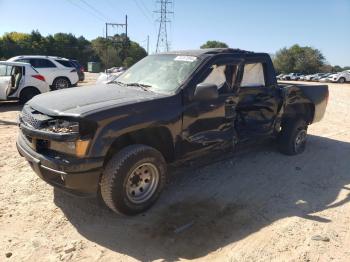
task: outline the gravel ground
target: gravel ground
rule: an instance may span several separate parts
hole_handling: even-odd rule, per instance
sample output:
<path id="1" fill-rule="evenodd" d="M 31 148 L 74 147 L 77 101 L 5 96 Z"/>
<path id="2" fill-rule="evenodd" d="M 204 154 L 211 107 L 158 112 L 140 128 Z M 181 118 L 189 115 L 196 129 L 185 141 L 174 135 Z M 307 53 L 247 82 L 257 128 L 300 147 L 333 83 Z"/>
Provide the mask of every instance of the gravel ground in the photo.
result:
<path id="1" fill-rule="evenodd" d="M 350 261 L 350 85 L 330 84 L 330 98 L 326 115 L 322 122 L 312 125 L 309 129 L 310 134 L 306 151 L 301 155 L 290 157 L 282 155 L 270 144 L 243 150 L 232 157 L 196 168 L 182 168 L 173 172 L 169 183 L 157 204 L 147 213 L 134 217 L 127 217 L 114 214 L 91 199 L 74 198 L 54 189 L 37 177 L 26 162 L 16 151 L 15 142 L 18 130 L 15 122 L 21 107 L 16 103 L 5 102 L 0 104 L 0 204 L 0 261 L 148 261 L 152 260 L 165 261 L 185 260 L 216 261 Z M 97 76 L 88 74 L 86 84 Z"/>

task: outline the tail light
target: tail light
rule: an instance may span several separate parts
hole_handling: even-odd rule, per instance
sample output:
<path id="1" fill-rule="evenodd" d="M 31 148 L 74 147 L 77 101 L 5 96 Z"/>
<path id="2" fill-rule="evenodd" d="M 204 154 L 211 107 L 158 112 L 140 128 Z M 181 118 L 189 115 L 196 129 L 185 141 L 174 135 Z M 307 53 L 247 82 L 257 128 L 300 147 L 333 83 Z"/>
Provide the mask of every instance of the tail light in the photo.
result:
<path id="1" fill-rule="evenodd" d="M 77 72 L 76 69 L 73 69 L 69 72 Z"/>
<path id="2" fill-rule="evenodd" d="M 32 77 L 37 79 L 41 81 L 45 81 L 44 82 L 46 81 L 44 77 L 45 76 L 39 75 L 32 75 Z"/>

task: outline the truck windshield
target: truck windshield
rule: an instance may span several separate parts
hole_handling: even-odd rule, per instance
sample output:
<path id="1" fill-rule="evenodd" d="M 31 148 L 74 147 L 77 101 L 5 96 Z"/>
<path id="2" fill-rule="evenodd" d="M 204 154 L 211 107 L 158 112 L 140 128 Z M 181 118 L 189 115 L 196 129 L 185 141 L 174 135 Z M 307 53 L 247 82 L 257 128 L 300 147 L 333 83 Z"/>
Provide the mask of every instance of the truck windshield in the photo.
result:
<path id="1" fill-rule="evenodd" d="M 162 54 L 160 55 L 151 55 L 146 57 L 137 63 L 116 79 L 117 82 L 131 86 L 133 85 L 137 86 L 141 86 L 141 85 L 154 92 L 165 93 L 171 93 L 175 92 L 188 77 L 199 63 L 199 59 L 194 56 L 186 56 L 167 54 Z"/>

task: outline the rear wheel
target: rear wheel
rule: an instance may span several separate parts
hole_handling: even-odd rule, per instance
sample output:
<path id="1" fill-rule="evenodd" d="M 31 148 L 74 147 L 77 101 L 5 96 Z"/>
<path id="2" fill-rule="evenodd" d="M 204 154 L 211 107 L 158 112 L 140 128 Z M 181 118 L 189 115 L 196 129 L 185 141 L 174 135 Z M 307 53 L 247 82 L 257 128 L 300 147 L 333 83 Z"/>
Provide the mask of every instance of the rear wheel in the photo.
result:
<path id="1" fill-rule="evenodd" d="M 302 153 L 305 149 L 306 145 L 307 129 L 307 124 L 304 120 L 300 119 L 289 119 L 282 125 L 282 129 L 278 137 L 279 150 L 283 153 L 287 155 L 296 155 Z"/>
<path id="2" fill-rule="evenodd" d="M 56 78 L 53 83 L 53 86 L 55 90 L 64 89 L 70 87 L 71 83 L 70 82 L 67 78 L 63 77 L 58 77 L 60 78 Z"/>
<path id="3" fill-rule="evenodd" d="M 132 145 L 126 147 L 113 156 L 108 162 L 103 173 L 101 181 L 101 194 L 104 201 L 109 208 L 116 212 L 131 215 L 137 214 L 146 210 L 152 206 L 159 196 L 165 184 L 166 178 L 166 163 L 161 153 L 155 149 L 151 147 L 143 145 Z"/>
<path id="4" fill-rule="evenodd" d="M 337 81 L 340 83 L 345 83 L 345 79 L 346 78 L 342 77 Z"/>
<path id="5" fill-rule="evenodd" d="M 38 89 L 30 87 L 28 87 L 21 91 L 19 100 L 21 104 L 25 104 L 27 102 L 35 96 L 41 93 L 40 92 Z"/>

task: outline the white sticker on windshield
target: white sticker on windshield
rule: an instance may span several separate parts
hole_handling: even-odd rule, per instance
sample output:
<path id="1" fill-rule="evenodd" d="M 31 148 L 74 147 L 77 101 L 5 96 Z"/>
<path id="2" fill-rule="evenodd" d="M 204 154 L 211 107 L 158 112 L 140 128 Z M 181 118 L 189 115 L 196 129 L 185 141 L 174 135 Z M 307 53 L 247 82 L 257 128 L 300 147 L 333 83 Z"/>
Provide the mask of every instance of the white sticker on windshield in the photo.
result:
<path id="1" fill-rule="evenodd" d="M 192 62 L 196 61 L 197 59 L 197 57 L 191 56 L 178 56 L 173 60 L 177 61 Z"/>

